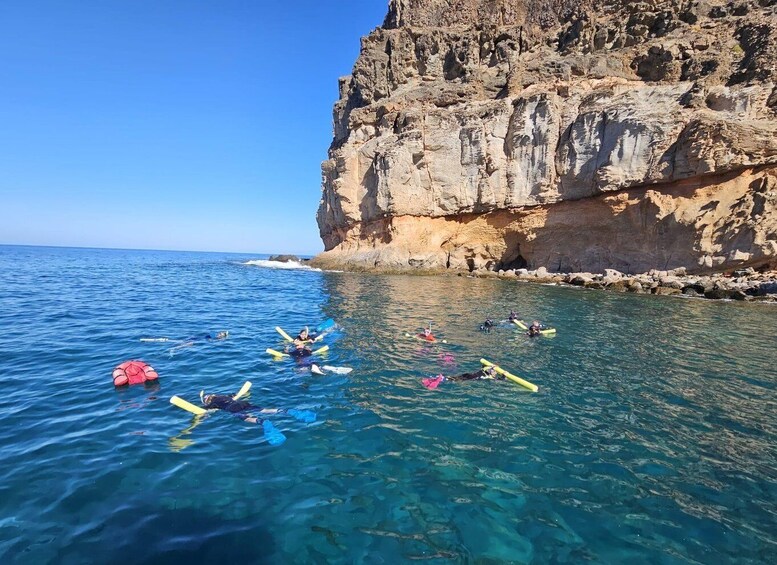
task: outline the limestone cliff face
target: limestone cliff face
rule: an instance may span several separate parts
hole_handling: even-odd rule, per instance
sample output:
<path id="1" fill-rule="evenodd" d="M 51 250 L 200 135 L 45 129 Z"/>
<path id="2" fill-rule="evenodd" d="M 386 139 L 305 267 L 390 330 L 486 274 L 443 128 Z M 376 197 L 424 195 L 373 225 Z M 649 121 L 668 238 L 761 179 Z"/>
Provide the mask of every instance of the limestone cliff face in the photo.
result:
<path id="1" fill-rule="evenodd" d="M 364 39 L 352 76 L 341 79 L 341 97 L 334 109 L 334 136 L 329 159 L 323 165 L 323 194 L 317 217 L 326 252 L 317 259 L 322 264 L 387 268 L 475 268 L 546 267 L 551 270 L 641 270 L 682 267 L 698 271 L 777 263 L 777 0 L 706 1 L 546 0 L 391 0 L 385 23 Z"/>

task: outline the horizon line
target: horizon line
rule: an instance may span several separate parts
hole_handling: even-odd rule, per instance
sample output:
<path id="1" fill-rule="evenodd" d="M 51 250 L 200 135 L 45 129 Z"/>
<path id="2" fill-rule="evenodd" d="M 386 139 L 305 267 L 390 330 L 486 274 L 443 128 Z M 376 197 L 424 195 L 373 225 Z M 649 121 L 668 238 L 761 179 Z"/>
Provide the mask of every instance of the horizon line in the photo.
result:
<path id="1" fill-rule="evenodd" d="M 24 244 L 4 243 L 0 242 L 0 246 L 15 247 L 26 247 L 43 248 L 66 249 L 101 250 L 132 251 L 180 252 L 201 253 L 222 253 L 236 254 L 273 255 L 293 255 L 303 257 L 312 257 L 319 253 L 306 254 L 302 254 L 282 252 L 276 252 L 272 253 L 251 251 L 223 251 L 207 250 L 185 249 L 172 249 L 140 248 L 109 247 L 87 246 L 59 245 Z"/>

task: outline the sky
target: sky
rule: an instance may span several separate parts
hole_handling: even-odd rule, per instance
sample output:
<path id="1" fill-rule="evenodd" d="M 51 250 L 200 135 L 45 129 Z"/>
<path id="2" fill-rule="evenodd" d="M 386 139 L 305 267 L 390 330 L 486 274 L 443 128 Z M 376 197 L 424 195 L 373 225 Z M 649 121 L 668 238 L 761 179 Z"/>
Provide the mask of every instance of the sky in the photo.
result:
<path id="1" fill-rule="evenodd" d="M 321 191 L 321 166 L 332 138 L 332 107 L 338 96 L 338 77 L 349 74 L 359 52 L 360 38 L 382 23 L 389 0 L 293 0 L 266 2 L 255 0 L 3 0 L 0 9 L 0 244 L 312 254 L 323 250 L 315 218 Z"/>

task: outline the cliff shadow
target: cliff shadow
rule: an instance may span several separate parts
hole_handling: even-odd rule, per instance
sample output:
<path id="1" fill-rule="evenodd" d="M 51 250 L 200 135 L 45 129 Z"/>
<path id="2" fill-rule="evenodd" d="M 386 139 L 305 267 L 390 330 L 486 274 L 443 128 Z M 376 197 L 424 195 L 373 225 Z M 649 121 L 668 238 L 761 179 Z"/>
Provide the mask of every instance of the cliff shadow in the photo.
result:
<path id="1" fill-rule="evenodd" d="M 366 218 L 369 220 L 360 222 L 359 229 L 359 236 L 361 240 L 367 240 L 371 242 L 390 243 L 391 239 L 390 230 L 388 229 L 390 222 L 390 218 L 380 218 L 377 200 L 378 190 L 378 176 L 376 172 L 376 161 L 374 157 L 371 163 L 361 180 L 361 185 L 365 188 L 365 192 L 359 204 L 361 218 Z"/>

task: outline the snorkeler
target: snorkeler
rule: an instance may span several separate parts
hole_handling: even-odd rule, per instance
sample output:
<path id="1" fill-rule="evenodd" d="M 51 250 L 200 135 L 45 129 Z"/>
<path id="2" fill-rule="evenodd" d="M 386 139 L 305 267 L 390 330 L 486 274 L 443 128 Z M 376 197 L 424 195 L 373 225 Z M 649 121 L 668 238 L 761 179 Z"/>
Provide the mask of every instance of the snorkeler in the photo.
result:
<path id="1" fill-rule="evenodd" d="M 311 348 L 307 345 L 308 341 L 300 341 L 296 340 L 286 348 L 286 352 L 292 357 L 296 359 L 301 359 L 310 356 L 313 352 Z"/>
<path id="2" fill-rule="evenodd" d="M 489 318 L 487 318 L 480 326 L 480 331 L 483 331 L 487 333 L 490 333 L 491 329 L 495 326 L 495 324 L 493 320 Z"/>
<path id="3" fill-rule="evenodd" d="M 255 424 L 263 424 L 264 419 L 249 413 L 249 410 L 262 415 L 287 414 L 301 421 L 309 423 L 315 421 L 316 417 L 315 413 L 307 410 L 264 408 L 254 405 L 247 401 L 242 400 L 238 400 L 228 395 L 206 394 L 201 390 L 200 395 L 201 402 L 206 410 L 223 410 L 235 415 L 244 421 Z"/>
<path id="4" fill-rule="evenodd" d="M 505 377 L 497 373 L 493 366 L 485 367 L 475 372 L 455 376 L 450 376 L 438 375 L 433 378 L 426 378 L 422 379 L 422 382 L 425 387 L 431 390 L 436 389 L 442 382 L 451 381 L 484 380 L 491 380 L 496 379 L 503 380 Z"/>
<path id="5" fill-rule="evenodd" d="M 310 333 L 308 328 L 306 325 L 293 340 L 289 347 L 287 347 L 286 352 L 291 356 L 300 359 L 312 355 L 312 350 L 309 346 L 309 344 L 315 342 L 316 338 Z"/>
<path id="6" fill-rule="evenodd" d="M 212 336 L 210 333 L 201 334 L 193 336 L 187 338 L 182 341 L 189 344 L 193 344 L 199 341 L 204 341 L 208 342 L 213 341 L 220 341 L 228 338 L 228 331 L 221 331 Z"/>
<path id="7" fill-rule="evenodd" d="M 428 327 L 423 329 L 421 333 L 416 334 L 416 337 L 427 341 L 432 342 L 436 341 L 436 337 L 432 333 L 431 326 L 431 322 Z"/>
<path id="8" fill-rule="evenodd" d="M 307 326 L 305 326 L 294 339 L 293 342 L 296 345 L 300 343 L 307 343 L 315 341 L 315 336 L 311 335 Z"/>
<path id="9" fill-rule="evenodd" d="M 527 332 L 526 332 L 529 337 L 535 337 L 541 335 L 541 331 L 545 328 L 539 321 L 536 320 L 535 319 L 529 327 Z"/>
<path id="10" fill-rule="evenodd" d="M 169 350 L 171 356 L 176 352 L 182 349 L 191 347 L 200 342 L 205 342 L 222 341 L 228 338 L 230 332 L 226 331 L 220 331 L 214 336 L 208 333 L 191 336 L 180 342 Z"/>
<path id="11" fill-rule="evenodd" d="M 219 341 L 227 339 L 229 335 L 229 331 L 220 331 L 213 335 L 209 333 L 199 334 L 181 339 L 173 339 L 165 337 L 155 338 L 141 338 L 140 341 L 145 342 L 177 342 L 179 347 L 184 347 L 192 345 L 199 341 Z"/>

